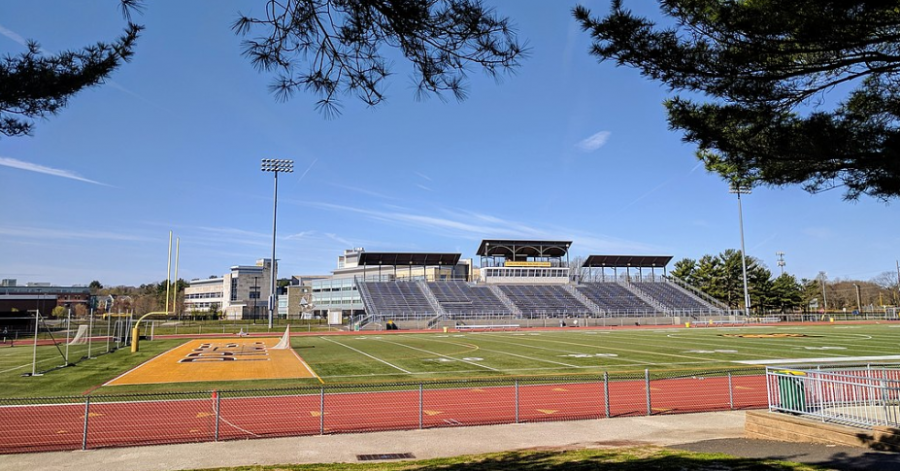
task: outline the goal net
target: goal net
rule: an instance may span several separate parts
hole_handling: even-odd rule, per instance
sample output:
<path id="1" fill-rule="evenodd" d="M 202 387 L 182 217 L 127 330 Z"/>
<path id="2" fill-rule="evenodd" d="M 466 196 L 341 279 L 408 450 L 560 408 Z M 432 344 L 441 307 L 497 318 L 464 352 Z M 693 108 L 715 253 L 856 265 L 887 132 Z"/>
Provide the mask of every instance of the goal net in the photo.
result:
<path id="1" fill-rule="evenodd" d="M 89 325 L 80 325 L 74 337 L 70 340 L 69 345 L 82 345 L 87 343 L 87 336 Z"/>
<path id="2" fill-rule="evenodd" d="M 277 350 L 290 349 L 290 326 L 288 325 L 286 329 L 284 334 L 281 339 L 276 345 L 271 348 Z"/>

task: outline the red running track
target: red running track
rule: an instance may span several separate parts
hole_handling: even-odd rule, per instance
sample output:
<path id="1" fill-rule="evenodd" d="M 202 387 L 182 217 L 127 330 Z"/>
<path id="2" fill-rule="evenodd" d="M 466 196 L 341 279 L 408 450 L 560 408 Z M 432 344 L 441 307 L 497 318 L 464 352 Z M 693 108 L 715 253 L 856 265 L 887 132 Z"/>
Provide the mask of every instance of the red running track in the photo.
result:
<path id="1" fill-rule="evenodd" d="M 228 392 L 174 400 L 112 402 L 99 396 L 73 404 L 0 406 L 0 453 L 18 453 L 212 441 L 272 437 L 530 422 L 594 419 L 648 414 L 646 381 L 608 381 L 609 405 L 603 381 L 553 384 L 527 384 L 440 389 L 427 385 L 402 391 L 340 392 L 340 387 L 312 388 L 287 395 L 248 397 L 228 397 Z M 767 407 L 765 376 L 731 377 L 731 395 L 727 377 L 662 379 L 650 381 L 650 415 L 760 408 Z"/>

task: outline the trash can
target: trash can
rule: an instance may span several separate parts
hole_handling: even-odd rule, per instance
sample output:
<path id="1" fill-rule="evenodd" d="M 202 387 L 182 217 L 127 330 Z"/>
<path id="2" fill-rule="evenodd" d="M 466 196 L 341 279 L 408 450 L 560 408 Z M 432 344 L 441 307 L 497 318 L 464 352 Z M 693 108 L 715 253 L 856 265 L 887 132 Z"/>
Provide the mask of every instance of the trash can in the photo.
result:
<path id="1" fill-rule="evenodd" d="M 779 371 L 778 383 L 780 403 L 781 408 L 791 412 L 806 412 L 806 404 L 805 385 L 802 377 L 806 374 L 802 372 L 786 370 L 787 371 Z"/>

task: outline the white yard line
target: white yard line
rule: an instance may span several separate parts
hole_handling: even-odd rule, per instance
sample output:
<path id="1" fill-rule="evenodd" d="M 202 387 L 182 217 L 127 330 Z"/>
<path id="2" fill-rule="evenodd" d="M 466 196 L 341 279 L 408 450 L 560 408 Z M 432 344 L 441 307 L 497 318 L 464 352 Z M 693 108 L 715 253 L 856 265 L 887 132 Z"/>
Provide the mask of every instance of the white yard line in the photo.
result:
<path id="1" fill-rule="evenodd" d="M 437 353 L 403 344 L 389 341 L 383 339 L 379 340 L 379 341 L 399 346 L 441 357 L 446 358 L 475 366 L 493 371 L 500 372 L 500 370 L 473 362 Z"/>
<path id="2" fill-rule="evenodd" d="M 579 366 L 556 361 L 530 357 L 525 355 L 517 354 L 505 351 L 480 348 L 481 351 L 483 351 L 522 358 L 533 361 L 560 365 L 572 368 L 594 368 L 596 365 Z M 522 347 L 549 350 L 558 353 L 581 353 L 579 352 L 569 352 L 540 347 L 536 347 L 512 342 L 504 342 L 484 336 L 479 336 L 495 343 L 514 345 Z M 454 344 L 453 342 L 441 341 L 431 340 L 435 342 Z"/>
<path id="3" fill-rule="evenodd" d="M 734 361 L 734 363 L 749 364 L 756 364 L 761 365 L 774 364 L 778 365 L 783 364 L 812 363 L 825 363 L 838 361 L 843 362 L 881 361 L 886 360 L 900 360 L 900 355 L 885 355 L 883 356 L 868 356 L 844 357 L 801 358 L 781 359 L 748 360 L 744 361 Z"/>
<path id="4" fill-rule="evenodd" d="M 394 368 L 407 374 L 413 374 L 413 373 L 400 367 L 362 351 L 341 343 L 323 336 L 324 337 L 318 337 L 322 340 L 330 342 L 341 346 L 351 350 L 365 356 Z"/>

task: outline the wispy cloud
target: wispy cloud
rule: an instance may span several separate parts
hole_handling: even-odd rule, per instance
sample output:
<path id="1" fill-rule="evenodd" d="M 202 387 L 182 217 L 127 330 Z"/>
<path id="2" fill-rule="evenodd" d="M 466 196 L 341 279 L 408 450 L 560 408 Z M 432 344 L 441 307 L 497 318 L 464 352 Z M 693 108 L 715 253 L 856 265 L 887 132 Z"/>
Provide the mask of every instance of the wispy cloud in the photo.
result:
<path id="1" fill-rule="evenodd" d="M 344 238 L 343 238 L 336 234 L 332 233 L 325 233 L 326 237 L 333 240 L 338 242 L 344 244 L 345 247 L 354 247 L 354 244 L 350 241 Z"/>
<path id="2" fill-rule="evenodd" d="M 319 159 L 317 158 L 313 160 L 313 161 L 300 176 L 296 181 L 294 185 L 299 184 L 310 171 Z"/>
<path id="3" fill-rule="evenodd" d="M 395 200 L 398 198 L 381 193 L 375 191 L 362 188 L 355 186 L 346 185 L 337 183 L 329 183 L 333 186 L 344 190 L 351 191 L 371 196 L 379 197 L 379 198 Z"/>
<path id="4" fill-rule="evenodd" d="M 703 165 L 703 162 L 698 162 L 685 175 L 676 175 L 661 183 L 632 201 L 621 207 L 616 214 L 620 214 L 633 205 L 675 181 L 688 176 L 692 174 Z"/>
<path id="5" fill-rule="evenodd" d="M 429 191 L 433 191 L 431 188 L 421 184 L 416 184 L 417 187 L 424 190 Z"/>
<path id="6" fill-rule="evenodd" d="M 412 172 L 416 175 L 426 180 L 431 181 L 432 181 L 432 178 L 426 175 L 419 172 Z"/>
<path id="7" fill-rule="evenodd" d="M 306 238 L 315 234 L 315 231 L 304 231 L 294 234 L 290 234 L 284 237 L 285 240 L 297 240 Z"/>
<path id="8" fill-rule="evenodd" d="M 591 152 L 596 150 L 605 145 L 609 138 L 611 133 L 608 131 L 600 131 L 576 144 L 576 147 L 585 152 Z"/>
<path id="9" fill-rule="evenodd" d="M 1 25 L 0 26 L 0 34 L 23 46 L 27 46 L 27 41 L 25 38 L 11 30 L 8 29 Z"/>
<path id="10" fill-rule="evenodd" d="M 754 252 L 765 246 L 768 243 L 773 240 L 777 238 L 778 234 L 779 233 L 774 233 L 748 250 L 750 251 L 748 252 Z"/>
<path id="11" fill-rule="evenodd" d="M 411 212 L 388 211 L 340 205 L 322 202 L 306 202 L 305 205 L 333 211 L 342 211 L 357 214 L 391 225 L 398 225 L 445 237 L 472 240 L 480 240 L 484 238 L 537 239 L 551 240 L 570 239 L 577 242 L 579 250 L 595 253 L 628 251 L 643 252 L 657 250 L 656 248 L 642 243 L 588 233 L 563 227 L 536 227 L 486 214 L 471 211 L 447 209 L 437 212 L 443 214 L 419 214 Z"/>
<path id="12" fill-rule="evenodd" d="M 48 167 L 37 164 L 26 162 L 11 158 L 5 157 L 0 157 L 0 166 L 4 166 L 32 172 L 41 173 L 59 177 L 71 179 L 88 183 L 104 186 L 110 186 L 110 185 L 83 177 L 72 171 Z"/>
<path id="13" fill-rule="evenodd" d="M 0 237 L 21 237 L 30 241 L 36 239 L 71 240 L 89 240 L 94 241 L 98 240 L 131 241 L 141 242 L 154 240 L 153 238 L 142 235 L 138 235 L 108 231 L 74 230 L 70 228 L 34 227 L 15 226 L 13 227 L 0 227 Z"/>

